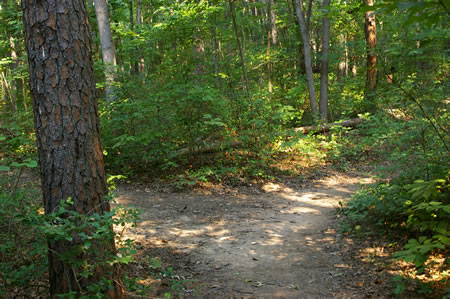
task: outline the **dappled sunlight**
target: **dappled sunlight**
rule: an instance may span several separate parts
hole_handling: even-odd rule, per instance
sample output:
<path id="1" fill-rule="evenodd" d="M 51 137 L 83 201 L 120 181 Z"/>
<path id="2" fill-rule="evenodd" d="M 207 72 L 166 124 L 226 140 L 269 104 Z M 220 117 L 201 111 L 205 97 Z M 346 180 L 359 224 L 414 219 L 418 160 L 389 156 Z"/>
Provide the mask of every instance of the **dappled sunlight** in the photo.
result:
<path id="1" fill-rule="evenodd" d="M 322 198 L 326 198 L 326 194 L 324 194 L 325 196 L 318 195 L 318 194 L 313 192 L 307 193 L 303 193 L 295 192 L 291 193 L 281 192 L 280 195 L 285 199 L 296 202 L 302 202 L 306 203 L 311 204 L 318 207 L 323 207 L 328 208 L 334 206 L 328 202 L 319 201 L 316 199 Z"/>
<path id="2" fill-rule="evenodd" d="M 283 214 L 298 214 L 307 213 L 316 215 L 320 215 L 322 214 L 319 210 L 311 208 L 305 207 L 291 207 L 293 208 L 286 209 L 279 211 Z"/>
<path id="3" fill-rule="evenodd" d="M 208 273 L 217 279 L 227 279 L 243 287 L 247 286 L 245 281 L 251 281 L 259 287 L 277 286 L 282 279 L 286 285 L 296 286 L 301 281 L 323 281 L 333 278 L 330 274 L 322 275 L 334 270 L 335 265 L 343 264 L 340 259 L 335 239 L 337 231 L 329 226 L 329 218 L 340 200 L 357 188 L 350 177 L 341 182 L 334 178 L 328 178 L 302 189 L 293 189 L 281 183 L 268 183 L 262 186 L 263 193 L 245 194 L 234 194 L 218 196 L 191 193 L 187 194 L 180 193 L 173 197 L 168 194 L 157 194 L 139 192 L 136 196 L 119 197 L 120 203 L 129 202 L 141 207 L 144 211 L 138 227 L 130 229 L 130 234 L 156 247 L 179 251 L 189 255 L 195 262 L 190 269 L 204 273 Z M 286 291 L 298 288 L 284 287 Z"/>
<path id="4" fill-rule="evenodd" d="M 202 235 L 205 233 L 205 229 L 199 229 L 195 230 L 189 229 L 183 229 L 173 228 L 170 232 L 169 230 L 169 234 L 174 235 L 175 235 L 178 237 L 190 237 L 195 236 Z"/>
<path id="5" fill-rule="evenodd" d="M 279 245 L 283 245 L 284 242 L 283 237 L 285 237 L 284 235 L 275 233 L 269 233 L 270 239 L 266 240 L 262 242 L 261 243 L 262 246 L 266 246 L 271 245 L 269 246 Z"/>

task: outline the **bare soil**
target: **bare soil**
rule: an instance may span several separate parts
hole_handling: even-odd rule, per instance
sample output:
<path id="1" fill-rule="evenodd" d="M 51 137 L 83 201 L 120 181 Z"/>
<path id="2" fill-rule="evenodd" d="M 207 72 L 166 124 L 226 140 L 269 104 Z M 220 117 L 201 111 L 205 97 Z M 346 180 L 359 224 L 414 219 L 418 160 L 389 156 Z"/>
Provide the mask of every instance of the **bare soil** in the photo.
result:
<path id="1" fill-rule="evenodd" d="M 345 202 L 363 184 L 371 182 L 370 178 L 355 174 L 334 172 L 323 178 L 302 184 L 268 183 L 257 187 L 226 188 L 203 192 L 157 192 L 145 185 L 120 185 L 117 191 L 119 204 L 138 206 L 143 212 L 138 227 L 127 230 L 127 237 L 135 239 L 140 247 L 138 263 L 133 266 L 141 278 L 149 271 L 148 259 L 158 257 L 177 273 L 171 276 L 171 284 L 163 279 L 148 278 L 147 283 L 152 285 L 153 297 L 163 297 L 164 292 L 173 286 L 173 281 L 178 280 L 186 282 L 177 294 L 183 298 L 376 298 L 383 297 L 383 280 L 375 279 L 347 255 L 355 253 L 350 248 L 352 243 L 338 232 L 336 209 L 340 202 Z"/>

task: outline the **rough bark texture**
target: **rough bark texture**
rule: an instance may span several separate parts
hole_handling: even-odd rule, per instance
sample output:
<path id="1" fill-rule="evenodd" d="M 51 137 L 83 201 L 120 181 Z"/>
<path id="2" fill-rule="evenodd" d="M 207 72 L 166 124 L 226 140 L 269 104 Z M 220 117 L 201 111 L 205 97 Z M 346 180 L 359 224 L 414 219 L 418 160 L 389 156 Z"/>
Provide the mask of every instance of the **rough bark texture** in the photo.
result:
<path id="1" fill-rule="evenodd" d="M 376 19 L 374 11 L 369 11 L 365 13 L 365 34 L 367 50 L 367 89 L 370 91 L 374 91 L 376 87 L 377 81 L 377 64 L 376 47 L 377 43 L 376 28 Z M 374 6 L 374 0 L 364 0 L 365 4 L 369 6 Z"/>
<path id="2" fill-rule="evenodd" d="M 317 105 L 317 99 L 314 84 L 314 80 L 313 75 L 311 54 L 310 45 L 309 35 L 306 22 L 301 7 L 299 0 L 295 0 L 295 6 L 297 18 L 298 23 L 300 27 L 302 35 L 304 55 L 304 61 L 307 78 L 307 81 L 311 106 L 313 115 L 317 116 L 319 113 Z"/>
<path id="3" fill-rule="evenodd" d="M 34 109 L 34 115 L 45 212 L 49 214 L 55 211 L 62 201 L 72 198 L 74 210 L 81 214 L 102 213 L 110 211 L 109 203 L 105 198 L 107 191 L 96 99 L 95 94 L 95 81 L 92 64 L 90 33 L 85 0 L 22 0 L 22 6 L 30 74 L 30 86 Z M 61 259 L 61 254 L 78 241 L 49 241 L 50 296 L 55 299 L 58 294 L 74 291 L 80 294 L 87 286 L 99 281 L 103 278 L 113 281 L 113 289 L 104 297 L 115 298 L 123 297 L 118 274 L 112 267 L 98 266 L 92 276 L 86 279 L 77 275 L 77 270 Z M 114 239 L 106 247 L 93 242 L 91 250 L 105 250 L 111 253 L 115 252 Z M 90 260 L 92 251 L 78 258 Z"/>
<path id="4" fill-rule="evenodd" d="M 321 119 L 326 121 L 328 116 L 328 70 L 329 66 L 330 28 L 330 21 L 327 15 L 328 11 L 327 11 L 323 18 L 323 25 L 322 44 L 321 67 L 320 92 L 319 107 Z M 323 6 L 325 10 L 330 4 L 330 0 L 324 0 Z"/>
<path id="5" fill-rule="evenodd" d="M 108 6 L 106 0 L 95 0 L 95 9 L 99 32 L 100 42 L 101 45 L 103 62 L 104 62 L 106 66 L 105 70 L 106 84 L 106 98 L 108 102 L 113 101 L 112 85 L 114 81 L 114 67 L 116 64 L 115 48 L 114 45 L 111 32 L 109 15 Z"/>

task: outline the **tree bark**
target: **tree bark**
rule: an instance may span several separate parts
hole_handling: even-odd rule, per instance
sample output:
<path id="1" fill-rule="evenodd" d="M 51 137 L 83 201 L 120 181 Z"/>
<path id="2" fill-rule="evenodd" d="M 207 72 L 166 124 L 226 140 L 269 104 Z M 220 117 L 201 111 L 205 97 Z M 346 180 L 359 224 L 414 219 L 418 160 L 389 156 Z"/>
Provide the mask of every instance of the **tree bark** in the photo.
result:
<path id="1" fill-rule="evenodd" d="M 106 97 L 107 103 L 111 103 L 114 99 L 113 91 L 114 75 L 114 69 L 116 65 L 115 47 L 113 42 L 109 16 L 108 5 L 106 0 L 95 0 L 95 9 L 99 32 L 100 42 L 102 50 L 102 55 L 103 61 L 106 66 L 105 70 L 106 86 Z"/>
<path id="2" fill-rule="evenodd" d="M 30 74 L 30 88 L 34 107 L 34 116 L 45 213 L 49 214 L 56 211 L 61 202 L 71 198 L 73 202 L 72 208 L 80 214 L 89 215 L 93 213 L 103 214 L 110 211 L 109 201 L 105 199 L 107 190 L 103 159 L 97 103 L 95 96 L 95 82 L 92 57 L 91 39 L 85 0 L 23 0 L 22 4 L 24 24 Z M 85 260 L 96 266 L 94 273 L 86 278 L 79 274 L 80 270 L 61 256 L 80 244 L 76 237 L 71 241 L 63 241 L 49 240 L 49 254 L 50 298 L 56 298 L 60 294 L 75 292 L 78 296 L 86 291 L 88 286 L 99 282 L 105 279 L 111 282 L 112 288 L 103 294 L 108 298 L 124 298 L 117 267 L 105 265 L 98 261 L 99 253 L 115 254 L 114 238 L 103 242 L 93 240 L 91 249 L 79 256 L 79 260 Z"/>
<path id="3" fill-rule="evenodd" d="M 376 47 L 377 43 L 376 26 L 376 19 L 374 11 L 367 11 L 365 14 L 365 27 L 364 25 L 366 42 L 367 52 L 367 90 L 371 92 L 376 89 L 377 81 L 377 62 Z M 365 4 L 369 6 L 374 6 L 374 0 L 364 0 Z"/>
<path id="4" fill-rule="evenodd" d="M 312 67 L 312 63 L 310 45 L 309 34 L 307 28 L 307 24 L 304 17 L 299 0 L 295 0 L 295 6 L 297 18 L 298 23 L 300 27 L 302 35 L 304 55 L 304 61 L 307 78 L 307 82 L 308 86 L 310 102 L 311 107 L 313 116 L 316 117 L 319 113 L 317 105 L 317 99 L 314 85 L 314 81 Z"/>
<path id="5" fill-rule="evenodd" d="M 328 115 L 328 77 L 329 59 L 330 25 L 330 21 L 328 17 L 328 7 L 330 4 L 330 0 L 323 0 L 323 7 L 325 14 L 323 18 L 323 25 L 322 44 L 321 67 L 320 93 L 319 105 L 320 115 L 322 120 L 327 121 Z"/>

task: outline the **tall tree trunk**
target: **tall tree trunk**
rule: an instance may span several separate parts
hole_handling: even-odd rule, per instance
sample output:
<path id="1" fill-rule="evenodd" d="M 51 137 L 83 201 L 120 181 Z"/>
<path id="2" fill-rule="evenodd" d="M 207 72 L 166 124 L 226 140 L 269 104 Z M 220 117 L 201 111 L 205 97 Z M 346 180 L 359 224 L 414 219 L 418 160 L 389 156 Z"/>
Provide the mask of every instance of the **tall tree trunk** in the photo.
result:
<path id="1" fill-rule="evenodd" d="M 11 73 L 13 77 L 17 75 L 16 73 L 19 66 L 19 56 L 21 55 L 20 51 L 20 47 L 17 47 L 18 43 L 14 40 L 14 37 L 10 36 L 10 40 L 11 56 L 13 62 L 11 63 L 10 67 Z M 14 111 L 16 111 L 18 103 L 24 100 L 24 98 L 22 92 L 22 82 L 20 78 L 17 78 L 12 81 L 12 88 L 14 91 L 14 100 L 15 104 Z"/>
<path id="2" fill-rule="evenodd" d="M 351 55 L 350 59 L 351 65 L 351 76 L 354 78 L 356 78 L 358 69 L 357 61 L 358 63 L 358 58 L 356 54 L 357 53 L 354 45 L 351 49 Z M 352 34 L 350 37 L 350 41 L 354 44 L 354 37 Z"/>
<path id="3" fill-rule="evenodd" d="M 142 0 L 137 0 L 136 15 L 136 23 L 139 33 L 141 33 L 143 19 L 142 10 Z M 145 60 L 141 50 L 138 46 L 136 50 L 137 51 L 139 58 L 138 69 L 140 73 L 143 73 L 145 69 Z"/>
<path id="4" fill-rule="evenodd" d="M 106 97 L 107 103 L 111 103 L 114 99 L 113 90 L 114 76 L 116 61 L 115 49 L 112 37 L 108 7 L 106 0 L 95 0 L 95 10 L 98 26 L 103 61 L 106 66 L 105 68 L 106 88 Z"/>
<path id="5" fill-rule="evenodd" d="M 271 45 L 275 45 L 273 37 L 273 33 L 275 24 L 274 25 L 275 20 L 271 17 L 276 15 L 272 14 L 273 9 L 272 4 L 272 0 L 267 0 L 267 22 L 268 20 L 267 29 L 267 37 L 268 35 L 267 44 L 267 52 L 266 50 L 267 58 L 267 68 L 268 88 L 269 94 L 271 94 L 273 90 L 272 81 L 272 68 L 270 54 L 271 49 Z M 275 39 L 276 41 L 276 36 Z"/>
<path id="6" fill-rule="evenodd" d="M 312 63 L 310 45 L 309 35 L 307 25 L 305 21 L 304 15 L 301 8 L 300 2 L 299 0 L 295 0 L 295 5 L 297 20 L 301 30 L 303 43 L 304 57 L 305 68 L 307 77 L 307 81 L 309 93 L 310 103 L 312 109 L 312 113 L 314 117 L 318 117 L 319 111 L 317 105 L 317 99 L 314 85 L 314 81 L 312 67 Z"/>
<path id="7" fill-rule="evenodd" d="M 131 73 L 134 74 L 138 74 L 139 72 L 139 63 L 137 58 L 135 57 L 136 53 L 130 57 L 131 67 Z M 135 30 L 134 21 L 135 16 L 134 15 L 133 0 L 129 0 L 129 4 L 130 24 L 130 30 L 133 31 Z"/>
<path id="8" fill-rule="evenodd" d="M 232 19 L 234 29 L 236 37 L 239 53 L 242 69 L 244 80 L 245 89 L 248 97 L 250 101 L 250 106 L 252 112 L 253 109 L 249 90 L 249 85 L 247 73 L 245 63 L 244 52 L 241 45 L 239 36 L 239 32 L 236 20 L 236 16 L 235 15 L 233 1 L 235 0 L 229 0 L 229 4 L 230 12 Z"/>
<path id="9" fill-rule="evenodd" d="M 15 94 L 12 89 L 10 84 L 7 79 L 4 72 L 3 73 L 2 71 L 0 80 L 3 81 L 4 91 L 4 98 L 6 102 L 9 94 L 9 99 L 11 103 L 11 110 L 14 114 L 16 112 L 17 108 L 17 104 Z"/>
<path id="10" fill-rule="evenodd" d="M 80 214 L 89 215 L 93 213 L 103 214 L 110 211 L 110 204 L 105 197 L 107 190 L 103 159 L 97 103 L 95 96 L 95 81 L 91 51 L 91 39 L 85 0 L 48 1 L 22 0 L 22 7 L 30 75 L 30 88 L 34 106 L 34 116 L 45 213 L 49 214 L 56 211 L 60 204 L 70 198 L 73 202 L 72 208 Z M 111 288 L 103 294 L 108 298 L 123 298 L 123 293 L 117 268 L 96 259 L 105 257 L 101 253 L 115 255 L 114 237 L 103 241 L 93 239 L 89 250 L 77 257 L 97 267 L 90 277 L 83 276 L 79 268 L 62 257 L 81 243 L 76 235 L 71 241 L 63 240 L 49 240 L 49 254 L 50 298 L 56 298 L 60 294 L 75 292 L 77 298 L 91 285 L 106 280 L 111 282 Z"/>
<path id="11" fill-rule="evenodd" d="M 278 34 L 276 22 L 276 12 L 274 8 L 274 5 L 273 0 L 268 0 L 268 5 L 270 8 L 269 10 L 268 8 L 269 14 L 268 18 L 270 19 L 270 25 L 271 39 L 272 45 L 276 46 L 278 42 Z"/>
<path id="12" fill-rule="evenodd" d="M 138 27 L 140 27 L 142 22 L 142 5 L 141 0 L 137 0 L 136 17 L 136 23 Z"/>
<path id="13" fill-rule="evenodd" d="M 347 39 L 345 34 L 340 34 L 339 37 L 339 41 L 341 44 L 344 50 L 343 54 L 340 58 L 338 65 L 338 78 L 339 82 L 341 80 L 348 75 L 348 64 L 349 56 L 348 52 Z"/>
<path id="14" fill-rule="evenodd" d="M 211 29 L 212 41 L 212 53 L 213 73 L 216 86 L 219 87 L 220 85 L 219 69 L 218 60 L 217 54 L 218 50 L 217 40 L 216 27 L 215 25 L 212 25 Z"/>
<path id="15" fill-rule="evenodd" d="M 367 52 L 367 89 L 370 93 L 376 89 L 377 79 L 377 62 L 376 47 L 377 43 L 376 28 L 376 19 L 374 11 L 369 11 L 365 13 L 365 27 L 364 25 L 366 42 Z M 374 0 L 364 0 L 365 4 L 369 6 L 374 6 Z"/>
<path id="16" fill-rule="evenodd" d="M 319 107 L 321 119 L 327 121 L 328 115 L 328 77 L 329 59 L 330 25 L 330 21 L 328 17 L 329 10 L 330 0 L 323 0 L 323 9 L 325 13 L 323 17 L 323 25 L 322 44 L 321 67 L 320 92 Z"/>

